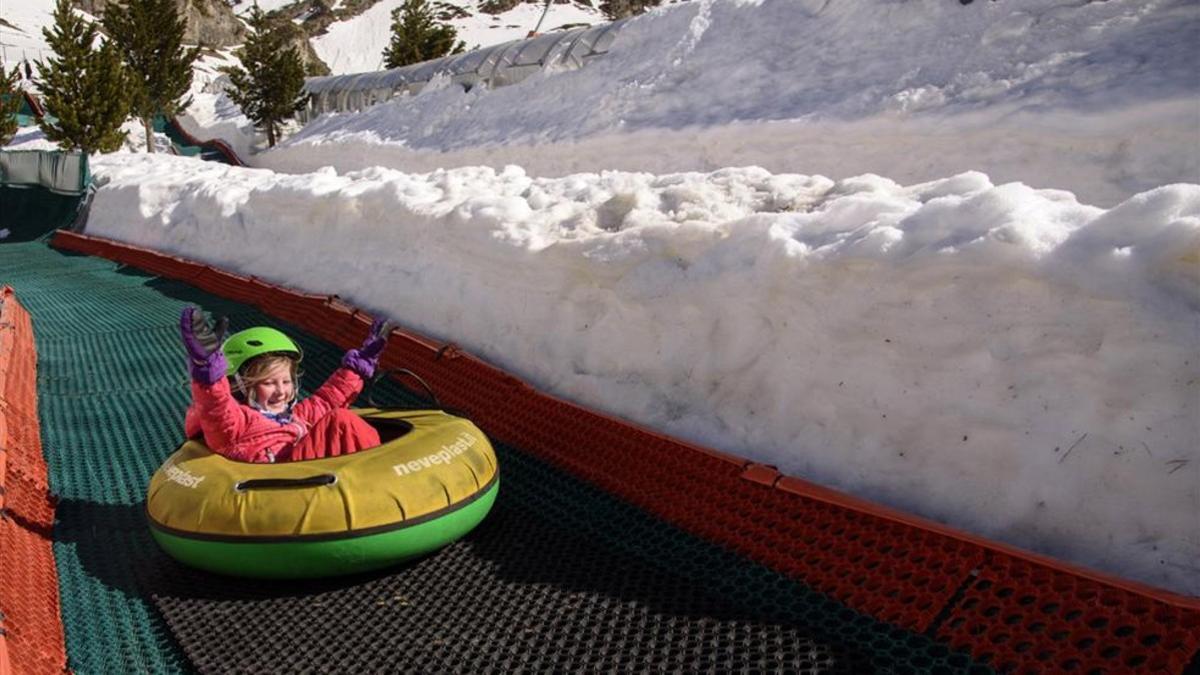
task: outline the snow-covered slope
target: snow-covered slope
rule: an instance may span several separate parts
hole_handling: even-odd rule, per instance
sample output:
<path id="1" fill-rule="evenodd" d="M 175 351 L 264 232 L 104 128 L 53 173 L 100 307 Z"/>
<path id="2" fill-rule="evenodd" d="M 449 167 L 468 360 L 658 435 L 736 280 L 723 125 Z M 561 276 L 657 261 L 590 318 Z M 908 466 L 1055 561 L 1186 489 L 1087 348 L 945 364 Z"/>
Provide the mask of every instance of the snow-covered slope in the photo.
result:
<path id="1" fill-rule="evenodd" d="M 390 39 L 391 12 L 403 4 L 405 0 L 382 0 L 373 7 L 354 19 L 333 24 L 325 35 L 315 37 L 312 42 L 318 54 L 334 74 L 374 71 L 383 69 L 382 53 Z M 544 4 L 522 3 L 500 15 L 494 16 L 478 11 L 479 0 L 467 0 L 453 3 L 471 15 L 446 22 L 456 28 L 458 35 L 468 49 L 484 47 L 525 37 L 537 24 L 543 12 Z M 585 8 L 573 3 L 551 4 L 541 27 L 541 31 L 549 31 L 561 26 L 581 23 L 592 24 L 606 21 L 598 10 Z"/>
<path id="2" fill-rule="evenodd" d="M 944 0 L 893 2 L 829 2 L 700 0 L 659 10 L 626 24 L 607 54 L 580 71 L 552 73 L 493 91 L 437 88 L 354 115 L 332 116 L 314 123 L 282 147 L 256 161 L 277 170 L 306 171 L 329 165 L 349 170 L 378 164 L 424 171 L 450 166 L 518 164 L 538 176 L 610 169 L 663 172 L 757 165 L 778 172 L 818 173 L 837 178 L 873 172 L 904 182 L 931 180 L 969 170 L 983 170 L 995 179 L 1070 190 L 1086 202 L 1109 206 L 1159 184 L 1199 178 L 1200 76 L 1200 5 L 1182 0 L 1117 0 L 1088 3 L 1060 0 L 1008 0 L 964 5 Z"/>
<path id="3" fill-rule="evenodd" d="M 42 28 L 51 26 L 53 22 L 52 14 L 56 3 L 52 0 L 24 0 L 0 2 L 0 58 L 8 69 L 25 59 L 31 61 L 44 60 L 51 55 L 42 33 Z"/>

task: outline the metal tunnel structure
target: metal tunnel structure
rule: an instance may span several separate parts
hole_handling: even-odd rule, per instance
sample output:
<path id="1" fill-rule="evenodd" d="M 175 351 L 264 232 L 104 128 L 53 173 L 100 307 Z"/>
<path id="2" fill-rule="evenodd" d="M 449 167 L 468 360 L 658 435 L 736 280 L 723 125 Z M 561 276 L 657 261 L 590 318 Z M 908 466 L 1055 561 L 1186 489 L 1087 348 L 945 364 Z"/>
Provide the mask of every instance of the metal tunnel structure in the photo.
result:
<path id="1" fill-rule="evenodd" d="M 545 68 L 572 69 L 582 68 L 590 60 L 606 53 L 628 18 L 617 21 L 584 28 L 545 34 L 531 38 L 512 41 L 468 52 L 383 71 L 308 78 L 305 83 L 305 90 L 309 97 L 308 104 L 297 116 L 304 124 L 327 112 L 355 112 L 400 96 L 416 94 L 437 76 L 448 76 L 452 82 L 469 89 L 479 86 L 492 88 L 514 84 Z"/>

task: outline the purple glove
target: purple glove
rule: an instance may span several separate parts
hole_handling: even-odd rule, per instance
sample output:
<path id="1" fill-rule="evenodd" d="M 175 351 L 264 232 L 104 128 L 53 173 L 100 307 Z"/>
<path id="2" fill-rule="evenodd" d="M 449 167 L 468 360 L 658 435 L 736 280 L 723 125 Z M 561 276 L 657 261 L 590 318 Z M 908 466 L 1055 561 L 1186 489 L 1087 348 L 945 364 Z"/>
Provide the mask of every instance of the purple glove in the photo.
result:
<path id="1" fill-rule="evenodd" d="M 182 340 L 188 354 L 192 379 L 204 385 L 212 385 L 226 376 L 227 362 L 220 348 L 227 328 L 227 318 L 223 317 L 214 324 L 210 324 L 196 307 L 188 306 L 181 312 L 180 327 Z"/>
<path id="2" fill-rule="evenodd" d="M 341 365 L 355 372 L 364 379 L 370 379 L 374 374 L 379 358 L 383 351 L 392 328 L 391 324 L 381 319 L 376 319 L 372 324 L 367 337 L 359 348 L 347 351 L 342 360 Z"/>

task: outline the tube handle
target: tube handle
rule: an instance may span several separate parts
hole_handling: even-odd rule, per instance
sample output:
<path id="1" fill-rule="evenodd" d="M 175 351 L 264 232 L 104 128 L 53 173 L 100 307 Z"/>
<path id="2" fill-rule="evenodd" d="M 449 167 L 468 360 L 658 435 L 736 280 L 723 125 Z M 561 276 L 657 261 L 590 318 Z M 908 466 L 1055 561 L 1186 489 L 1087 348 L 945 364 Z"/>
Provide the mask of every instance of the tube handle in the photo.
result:
<path id="1" fill-rule="evenodd" d="M 234 485 L 234 490 L 238 492 L 259 489 L 281 489 L 313 487 L 332 485 L 338 481 L 335 474 L 318 474 L 301 478 L 281 478 L 255 479 L 240 481 Z"/>

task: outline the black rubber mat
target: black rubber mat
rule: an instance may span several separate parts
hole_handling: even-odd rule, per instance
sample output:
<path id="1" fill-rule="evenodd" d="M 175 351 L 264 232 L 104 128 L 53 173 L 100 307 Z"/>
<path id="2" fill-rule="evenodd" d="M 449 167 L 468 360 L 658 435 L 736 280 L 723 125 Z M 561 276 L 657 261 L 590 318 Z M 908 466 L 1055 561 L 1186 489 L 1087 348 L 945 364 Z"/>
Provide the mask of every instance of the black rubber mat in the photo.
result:
<path id="1" fill-rule="evenodd" d="M 592 537 L 549 512 L 537 513 L 513 495 L 505 494 L 485 524 L 464 541 L 426 559 L 383 575 L 306 586 L 194 578 L 187 593 L 161 592 L 155 600 L 194 665 L 205 672 L 465 672 L 662 670 L 719 671 L 866 672 L 872 668 L 864 655 L 813 638 L 805 628 L 790 622 L 767 620 L 692 581 L 661 571 Z"/>

